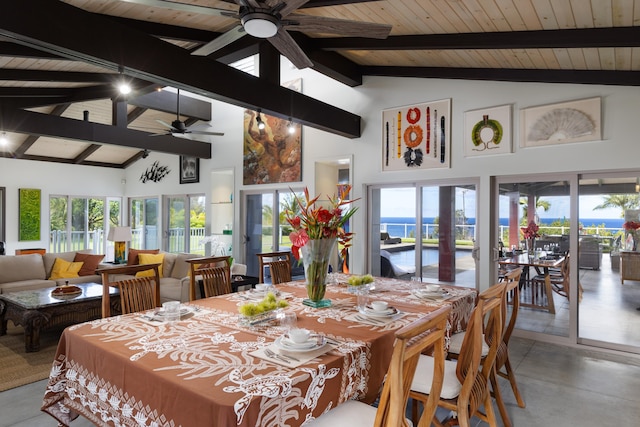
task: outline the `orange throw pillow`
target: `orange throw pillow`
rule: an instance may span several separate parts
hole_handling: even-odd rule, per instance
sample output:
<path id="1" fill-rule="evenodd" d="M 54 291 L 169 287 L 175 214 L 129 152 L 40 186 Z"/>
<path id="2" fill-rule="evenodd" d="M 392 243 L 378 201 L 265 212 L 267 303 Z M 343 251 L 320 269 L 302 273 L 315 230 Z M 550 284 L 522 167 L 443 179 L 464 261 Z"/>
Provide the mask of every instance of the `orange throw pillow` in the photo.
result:
<path id="1" fill-rule="evenodd" d="M 144 250 L 132 249 L 130 247 L 128 254 L 127 261 L 127 265 L 135 265 L 139 264 L 139 261 L 138 254 L 142 253 L 151 254 L 157 254 L 159 253 L 159 249 L 148 250 Z"/>
<path id="2" fill-rule="evenodd" d="M 74 262 L 83 262 L 82 268 L 79 270 L 78 275 L 83 276 L 95 275 L 95 272 L 99 264 L 103 259 L 105 255 L 98 255 L 82 253 L 76 253 L 74 260 Z"/>

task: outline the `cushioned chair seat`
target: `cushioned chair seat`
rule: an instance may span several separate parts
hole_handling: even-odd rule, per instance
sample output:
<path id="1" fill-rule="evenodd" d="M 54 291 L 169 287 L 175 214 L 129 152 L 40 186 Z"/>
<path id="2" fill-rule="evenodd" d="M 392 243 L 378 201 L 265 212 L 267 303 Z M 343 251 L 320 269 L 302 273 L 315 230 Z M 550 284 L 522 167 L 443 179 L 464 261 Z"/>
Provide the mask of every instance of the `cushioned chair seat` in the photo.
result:
<path id="1" fill-rule="evenodd" d="M 452 334 L 450 338 L 449 353 L 460 354 L 461 349 L 463 340 L 465 335 L 464 330 L 463 332 Z M 489 353 L 489 347 L 484 340 L 484 334 L 483 337 L 481 356 L 484 357 Z"/>
<path id="2" fill-rule="evenodd" d="M 419 359 L 414 378 L 411 386 L 411 390 L 426 394 L 430 394 L 431 390 L 432 379 L 430 375 L 419 375 L 423 372 L 433 372 L 433 365 L 434 359 L 430 356 L 421 355 Z M 445 360 L 444 373 L 444 378 L 442 390 L 440 394 L 440 399 L 452 399 L 458 396 L 462 387 L 456 375 L 456 371 L 457 361 Z"/>
<path id="3" fill-rule="evenodd" d="M 345 426 L 349 425 L 355 427 L 367 427 L 374 426 L 377 408 L 358 401 L 351 400 L 342 404 L 309 423 L 305 423 L 305 427 L 328 427 Z M 413 426 L 411 420 L 406 419 L 409 427 Z"/>

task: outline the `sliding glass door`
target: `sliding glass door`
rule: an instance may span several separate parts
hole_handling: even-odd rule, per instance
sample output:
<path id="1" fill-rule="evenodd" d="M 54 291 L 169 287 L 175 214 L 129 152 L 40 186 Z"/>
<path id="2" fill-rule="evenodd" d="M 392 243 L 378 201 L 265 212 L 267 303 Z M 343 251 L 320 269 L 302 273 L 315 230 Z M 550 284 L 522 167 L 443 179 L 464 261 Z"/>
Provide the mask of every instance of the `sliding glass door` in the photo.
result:
<path id="1" fill-rule="evenodd" d="M 424 281 L 448 283 L 471 287 L 476 287 L 476 269 L 473 251 L 476 231 L 475 226 L 477 208 L 475 183 L 450 185 L 425 183 L 417 185 L 370 187 L 369 196 L 371 201 L 370 218 L 370 245 L 371 249 L 370 270 L 374 274 L 408 280 L 412 277 L 419 277 Z"/>
<path id="2" fill-rule="evenodd" d="M 177 195 L 177 196 L 164 196 L 164 224 L 166 224 L 163 234 L 163 246 L 166 251 L 175 253 L 180 252 L 197 253 L 204 256 L 204 245 L 202 242 L 205 236 L 205 195 Z"/>
<path id="3" fill-rule="evenodd" d="M 132 230 L 132 240 L 130 243 L 130 248 L 141 249 L 156 249 L 160 248 L 159 244 L 158 227 L 159 203 L 157 198 L 132 198 L 130 201 L 130 223 Z"/>
<path id="4" fill-rule="evenodd" d="M 258 276 L 258 264 L 257 253 L 290 250 L 291 244 L 289 237 L 291 229 L 283 214 L 283 207 L 293 196 L 292 192 L 275 190 L 274 191 L 244 194 L 244 207 L 245 225 L 243 235 L 244 257 L 249 275 Z M 298 192 L 299 197 L 303 197 L 302 192 Z"/>

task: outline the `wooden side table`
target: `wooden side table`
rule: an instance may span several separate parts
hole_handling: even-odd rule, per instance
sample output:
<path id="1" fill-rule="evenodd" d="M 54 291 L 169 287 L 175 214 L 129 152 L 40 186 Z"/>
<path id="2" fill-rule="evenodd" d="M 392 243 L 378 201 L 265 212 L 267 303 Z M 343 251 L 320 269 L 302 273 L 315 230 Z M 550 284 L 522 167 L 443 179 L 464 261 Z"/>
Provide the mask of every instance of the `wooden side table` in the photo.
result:
<path id="1" fill-rule="evenodd" d="M 640 281 L 640 252 L 628 251 L 620 251 L 620 272 L 621 284 L 624 284 L 624 280 L 629 280 Z"/>

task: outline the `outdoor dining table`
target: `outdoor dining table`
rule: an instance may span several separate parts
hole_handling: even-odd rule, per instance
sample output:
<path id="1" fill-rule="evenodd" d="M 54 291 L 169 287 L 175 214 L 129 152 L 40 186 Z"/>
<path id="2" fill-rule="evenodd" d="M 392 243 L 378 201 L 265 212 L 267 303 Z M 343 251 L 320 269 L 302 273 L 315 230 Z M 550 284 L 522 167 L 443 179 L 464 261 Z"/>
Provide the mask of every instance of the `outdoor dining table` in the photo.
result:
<path id="1" fill-rule="evenodd" d="M 193 301 L 182 305 L 183 315 L 178 322 L 158 321 L 154 312 L 137 313 L 106 318 L 65 328 L 60 339 L 41 409 L 66 426 L 80 414 L 96 425 L 151 426 L 297 426 L 350 399 L 358 399 L 371 404 L 377 397 L 390 361 L 396 330 L 443 305 L 452 305 L 447 333 L 451 334 L 465 329 L 477 295 L 476 289 L 444 285 L 444 297 L 424 299 L 412 294 L 410 281 L 376 278 L 371 298 L 387 301 L 398 313 L 388 318 L 362 316 L 356 309 L 356 296 L 347 289 L 345 275 L 338 275 L 338 283 L 329 285 L 325 296 L 331 300 L 331 307 L 316 309 L 302 304 L 307 292 L 303 281 L 275 285 L 277 296 L 290 304 L 282 312 L 296 312 L 298 327 L 306 328 L 317 334 L 319 347 L 307 352 L 287 352 L 276 346 L 284 331 L 278 319 L 252 322 L 239 314 L 238 307 L 256 298 L 257 291 L 253 290 Z M 272 349 L 276 356 L 268 356 Z"/>
<path id="2" fill-rule="evenodd" d="M 549 268 L 559 268 L 562 264 L 565 258 L 564 256 L 543 256 L 539 257 L 531 256 L 525 253 L 499 259 L 499 264 L 505 268 L 514 267 L 523 267 L 523 273 L 520 279 L 520 288 L 527 291 L 521 291 L 522 299 L 521 306 L 548 310 L 550 313 L 555 314 L 555 309 L 549 273 Z M 532 266 L 535 269 L 537 274 L 544 276 L 544 281 L 545 285 L 540 294 L 536 293 L 539 291 L 534 287 L 529 271 Z"/>

